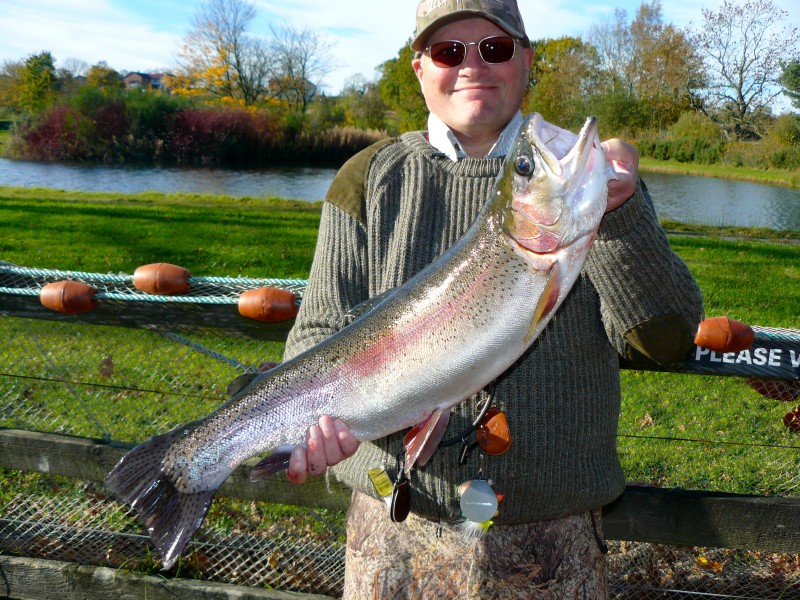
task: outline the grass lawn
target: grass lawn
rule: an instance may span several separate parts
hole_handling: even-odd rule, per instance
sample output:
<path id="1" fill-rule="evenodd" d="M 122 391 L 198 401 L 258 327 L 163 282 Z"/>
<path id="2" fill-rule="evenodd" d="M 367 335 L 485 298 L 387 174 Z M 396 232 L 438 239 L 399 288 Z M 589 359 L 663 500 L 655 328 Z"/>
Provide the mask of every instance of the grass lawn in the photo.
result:
<path id="1" fill-rule="evenodd" d="M 309 272 L 320 214 L 319 206 L 301 201 L 287 201 L 276 198 L 259 199 L 190 195 L 168 195 L 154 194 L 116 195 L 0 187 L 0 260 L 34 267 L 100 272 L 133 272 L 137 266 L 154 262 L 169 262 L 183 266 L 198 276 L 306 277 Z"/>

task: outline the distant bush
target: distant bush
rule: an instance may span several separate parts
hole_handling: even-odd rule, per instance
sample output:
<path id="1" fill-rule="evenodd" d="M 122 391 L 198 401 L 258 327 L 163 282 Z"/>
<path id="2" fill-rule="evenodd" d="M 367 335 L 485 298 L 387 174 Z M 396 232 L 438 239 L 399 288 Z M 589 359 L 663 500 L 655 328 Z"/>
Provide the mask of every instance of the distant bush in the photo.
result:
<path id="1" fill-rule="evenodd" d="M 182 110 L 188 109 L 191 103 L 183 98 L 156 93 L 141 89 L 128 92 L 125 101 L 130 128 L 125 144 L 127 161 L 164 161 L 165 141 L 172 130 L 177 114 Z M 170 157 L 169 161 L 175 160 Z"/>
<path id="2" fill-rule="evenodd" d="M 700 140 L 704 142 L 709 146 L 719 142 L 723 141 L 722 131 L 716 123 L 706 116 L 697 112 L 683 112 L 678 121 L 668 128 L 667 133 L 667 139 L 672 141 L 690 139 Z"/>
<path id="3" fill-rule="evenodd" d="M 678 120 L 659 136 L 640 140 L 636 143 L 637 149 L 641 155 L 661 160 L 674 160 L 680 162 L 691 162 L 703 164 L 712 164 L 720 162 L 725 150 L 725 145 L 720 128 L 709 118 L 695 112 L 684 112 Z"/>
<path id="4" fill-rule="evenodd" d="M 50 161 L 59 160 L 74 160 L 79 138 L 78 123 L 80 116 L 75 110 L 65 106 L 60 106 L 49 111 L 33 126 L 24 130 L 23 135 L 24 144 L 20 150 L 26 157 L 36 160 Z"/>
<path id="5" fill-rule="evenodd" d="M 654 140 L 650 139 L 640 140 L 635 143 L 640 155 L 654 158 L 660 160 L 674 160 L 680 162 L 694 162 L 702 164 L 712 164 L 720 162 L 725 150 L 725 144 L 721 141 L 710 143 L 698 138 L 683 138 L 672 140 Z"/>
<path id="6" fill-rule="evenodd" d="M 64 103 L 42 112 L 31 122 L 21 127 L 14 145 L 15 154 L 22 157 L 48 161 L 145 162 L 204 165 L 263 164 L 294 161 L 340 163 L 373 142 L 387 135 L 383 132 L 341 126 L 312 132 L 302 127 L 303 118 L 281 118 L 271 111 L 233 106 L 198 106 L 184 99 L 144 91 L 112 92 L 90 86 L 86 86 Z"/>
<path id="7" fill-rule="evenodd" d="M 800 146 L 800 117 L 792 114 L 783 114 L 776 118 L 771 124 L 766 132 L 765 139 L 775 144 L 786 147 Z"/>
<path id="8" fill-rule="evenodd" d="M 243 164 L 275 158 L 282 141 L 281 133 L 275 120 L 265 113 L 255 112 L 240 108 L 188 108 L 177 113 L 165 146 L 165 155 L 182 164 Z"/>
<path id="9" fill-rule="evenodd" d="M 787 147 L 781 148 L 771 153 L 768 158 L 769 165 L 774 168 L 778 169 L 789 170 L 800 169 L 800 149 L 799 145 L 794 147 Z"/>
<path id="10" fill-rule="evenodd" d="M 295 159 L 308 159 L 316 162 L 331 163 L 340 162 L 342 158 L 348 158 L 364 148 L 388 136 L 388 132 L 371 129 L 361 129 L 350 126 L 336 127 L 316 132 L 301 133 L 293 142 L 291 152 Z"/>

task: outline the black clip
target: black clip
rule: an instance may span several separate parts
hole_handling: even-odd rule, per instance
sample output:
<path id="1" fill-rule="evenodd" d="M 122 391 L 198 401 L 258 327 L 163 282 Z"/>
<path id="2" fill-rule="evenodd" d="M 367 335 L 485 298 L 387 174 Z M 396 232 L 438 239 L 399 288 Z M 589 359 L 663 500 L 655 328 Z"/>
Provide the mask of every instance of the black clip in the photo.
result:
<path id="1" fill-rule="evenodd" d="M 410 482 L 402 468 L 394 485 L 391 499 L 390 510 L 390 517 L 392 521 L 397 523 L 402 522 L 406 519 L 410 511 Z"/>
<path id="2" fill-rule="evenodd" d="M 393 522 L 403 522 L 407 517 L 410 511 L 410 481 L 405 472 L 405 468 L 404 454 L 401 452 L 396 455 L 396 467 L 398 475 L 394 483 L 390 505 L 390 517 Z"/>

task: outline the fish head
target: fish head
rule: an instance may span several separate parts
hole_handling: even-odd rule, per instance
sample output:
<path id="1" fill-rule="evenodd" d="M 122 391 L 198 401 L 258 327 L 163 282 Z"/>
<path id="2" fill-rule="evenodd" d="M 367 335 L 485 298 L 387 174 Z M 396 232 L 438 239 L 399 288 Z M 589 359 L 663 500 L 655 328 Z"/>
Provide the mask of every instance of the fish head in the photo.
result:
<path id="1" fill-rule="evenodd" d="M 578 135 L 546 122 L 538 113 L 533 113 L 524 120 L 513 146 L 507 157 L 497 186 L 498 200 L 502 206 L 501 223 L 507 238 L 523 254 L 545 255 L 552 254 L 578 243 L 590 245 L 606 208 L 608 179 L 612 175 L 601 149 L 596 118 L 589 117 Z"/>

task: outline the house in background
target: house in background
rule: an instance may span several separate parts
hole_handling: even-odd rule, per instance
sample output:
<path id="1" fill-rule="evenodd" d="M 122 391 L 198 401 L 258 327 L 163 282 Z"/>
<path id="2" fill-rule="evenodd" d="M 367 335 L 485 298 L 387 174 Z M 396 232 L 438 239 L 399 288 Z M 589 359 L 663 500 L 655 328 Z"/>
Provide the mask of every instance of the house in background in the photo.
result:
<path id="1" fill-rule="evenodd" d="M 169 88 L 165 83 L 165 78 L 169 75 L 165 73 L 152 73 L 130 72 L 122 79 L 126 89 L 134 89 L 139 88 L 147 90 L 170 92 Z"/>

